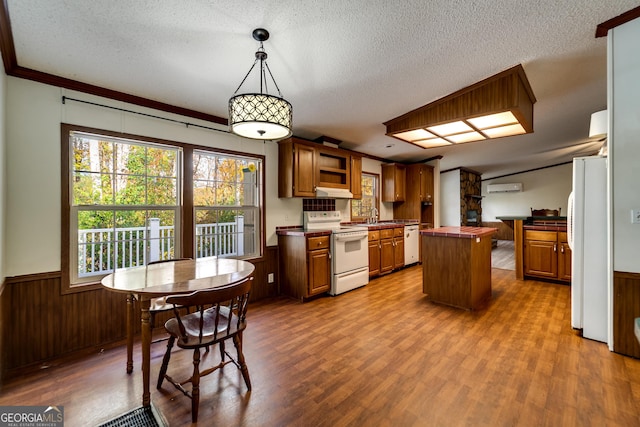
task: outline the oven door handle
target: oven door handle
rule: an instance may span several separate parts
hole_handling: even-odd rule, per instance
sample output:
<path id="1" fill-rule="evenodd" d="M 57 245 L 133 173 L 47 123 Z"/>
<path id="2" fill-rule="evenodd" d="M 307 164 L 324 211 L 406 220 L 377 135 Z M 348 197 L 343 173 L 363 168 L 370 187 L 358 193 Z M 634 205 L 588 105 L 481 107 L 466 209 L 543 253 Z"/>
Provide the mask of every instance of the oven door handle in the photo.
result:
<path id="1" fill-rule="evenodd" d="M 341 242 L 353 241 L 358 240 L 366 239 L 368 238 L 368 234 L 360 235 L 343 235 L 337 234 L 339 235 L 335 235 L 335 240 Z"/>

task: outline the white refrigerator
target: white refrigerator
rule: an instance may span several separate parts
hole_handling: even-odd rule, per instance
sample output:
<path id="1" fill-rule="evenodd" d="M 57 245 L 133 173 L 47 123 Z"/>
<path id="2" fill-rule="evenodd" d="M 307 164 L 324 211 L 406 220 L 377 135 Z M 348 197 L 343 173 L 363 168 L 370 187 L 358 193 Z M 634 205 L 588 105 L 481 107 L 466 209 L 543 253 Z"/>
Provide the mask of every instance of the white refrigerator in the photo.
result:
<path id="1" fill-rule="evenodd" d="M 568 201 L 568 222 L 567 226 L 569 245 L 572 250 L 571 313 L 571 323 L 573 328 L 582 329 L 582 336 L 594 340 L 609 343 L 609 333 L 610 305 L 608 287 L 607 262 L 608 229 L 607 216 L 607 158 L 600 156 L 573 158 L 573 190 Z"/>

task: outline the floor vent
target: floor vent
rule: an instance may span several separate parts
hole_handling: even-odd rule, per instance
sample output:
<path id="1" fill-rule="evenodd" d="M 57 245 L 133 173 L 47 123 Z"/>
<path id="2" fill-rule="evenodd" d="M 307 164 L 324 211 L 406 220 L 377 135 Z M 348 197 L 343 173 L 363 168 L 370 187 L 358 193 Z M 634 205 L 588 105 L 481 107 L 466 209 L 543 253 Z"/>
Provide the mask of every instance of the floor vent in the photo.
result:
<path id="1" fill-rule="evenodd" d="M 139 407 L 101 425 L 98 427 L 161 427 L 155 417 L 151 407 Z"/>

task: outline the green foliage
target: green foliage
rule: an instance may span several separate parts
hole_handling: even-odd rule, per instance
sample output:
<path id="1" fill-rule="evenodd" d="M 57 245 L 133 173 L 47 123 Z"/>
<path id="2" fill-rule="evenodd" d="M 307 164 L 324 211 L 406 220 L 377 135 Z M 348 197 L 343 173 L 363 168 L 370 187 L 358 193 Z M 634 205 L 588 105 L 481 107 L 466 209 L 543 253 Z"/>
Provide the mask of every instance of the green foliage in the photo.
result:
<path id="1" fill-rule="evenodd" d="M 174 224 L 174 213 L 170 210 L 150 212 L 146 209 L 135 209 L 150 206 L 177 206 L 177 169 L 178 150 L 106 140 L 76 133 L 72 138 L 74 169 L 73 178 L 73 201 L 74 205 L 115 206 L 129 206 L 132 210 L 118 211 L 116 227 L 144 226 L 150 216 L 160 217 L 162 223 Z M 78 217 L 78 229 L 88 229 L 103 228 L 106 223 L 114 224 L 113 210 L 95 210 L 90 213 L 86 212 Z"/>

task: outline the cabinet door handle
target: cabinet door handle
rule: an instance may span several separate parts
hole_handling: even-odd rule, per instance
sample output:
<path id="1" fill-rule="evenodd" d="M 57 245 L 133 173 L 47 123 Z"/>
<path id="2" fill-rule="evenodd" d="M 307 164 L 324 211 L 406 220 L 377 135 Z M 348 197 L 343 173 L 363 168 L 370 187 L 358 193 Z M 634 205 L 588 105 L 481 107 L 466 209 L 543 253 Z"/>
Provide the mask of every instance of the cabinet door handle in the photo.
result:
<path id="1" fill-rule="evenodd" d="M 561 244 L 560 248 L 560 252 L 564 254 L 565 250 L 564 249 L 564 244 Z"/>
<path id="2" fill-rule="evenodd" d="M 554 252 L 557 252 L 557 244 L 554 243 L 554 247 L 553 248 Z"/>

